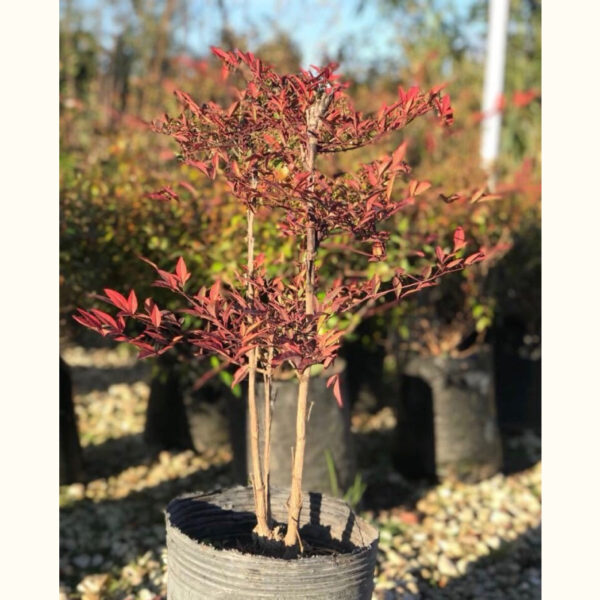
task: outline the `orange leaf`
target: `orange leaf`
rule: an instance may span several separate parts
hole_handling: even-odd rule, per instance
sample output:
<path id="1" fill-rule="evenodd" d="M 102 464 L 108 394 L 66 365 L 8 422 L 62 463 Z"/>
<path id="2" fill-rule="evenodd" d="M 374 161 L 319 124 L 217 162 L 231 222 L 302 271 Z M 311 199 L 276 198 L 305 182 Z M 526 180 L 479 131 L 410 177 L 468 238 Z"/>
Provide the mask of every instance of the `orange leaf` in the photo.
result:
<path id="1" fill-rule="evenodd" d="M 185 263 L 183 257 L 180 256 L 177 262 L 176 267 L 176 273 L 182 285 L 186 283 L 186 281 L 190 278 L 190 274 L 188 271 Z"/>
<path id="2" fill-rule="evenodd" d="M 424 192 L 431 187 L 431 183 L 427 181 L 422 181 L 417 183 L 414 193 L 415 196 Z"/>
<path id="3" fill-rule="evenodd" d="M 453 239 L 454 245 L 454 252 L 456 252 L 462 248 L 466 245 L 465 238 L 465 234 L 463 228 L 459 226 L 455 230 Z"/>
<path id="4" fill-rule="evenodd" d="M 329 389 L 333 384 L 333 393 L 340 408 L 344 407 L 343 406 L 343 400 L 341 394 L 339 375 L 340 374 L 336 374 L 331 376 L 328 380 L 326 385 Z"/>

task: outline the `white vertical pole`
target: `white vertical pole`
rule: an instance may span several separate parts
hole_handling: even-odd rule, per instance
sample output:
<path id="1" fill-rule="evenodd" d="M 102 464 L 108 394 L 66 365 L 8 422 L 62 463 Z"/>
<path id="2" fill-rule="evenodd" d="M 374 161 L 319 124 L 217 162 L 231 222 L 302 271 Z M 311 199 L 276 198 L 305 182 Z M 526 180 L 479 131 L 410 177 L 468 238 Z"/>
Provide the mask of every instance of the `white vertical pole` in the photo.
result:
<path id="1" fill-rule="evenodd" d="M 509 0 L 489 0 L 488 11 L 488 27 L 485 74 L 482 110 L 484 117 L 482 122 L 480 154 L 482 167 L 490 171 L 498 157 L 500 141 L 501 113 L 497 110 L 499 100 L 503 92 L 504 84 L 506 45 L 509 8 Z"/>

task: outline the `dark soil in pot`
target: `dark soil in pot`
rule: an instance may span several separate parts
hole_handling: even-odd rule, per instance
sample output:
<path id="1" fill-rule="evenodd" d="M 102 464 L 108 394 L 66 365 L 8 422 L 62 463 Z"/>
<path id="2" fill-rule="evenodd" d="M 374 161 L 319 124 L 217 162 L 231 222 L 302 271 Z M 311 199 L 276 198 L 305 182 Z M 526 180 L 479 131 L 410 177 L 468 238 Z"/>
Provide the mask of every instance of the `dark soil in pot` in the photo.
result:
<path id="1" fill-rule="evenodd" d="M 450 478 L 473 482 L 492 476 L 502 468 L 502 449 L 496 415 L 491 349 L 485 346 L 465 357 L 455 358 L 445 356 L 429 357 L 413 357 L 405 364 L 404 373 L 410 377 L 403 389 L 403 393 L 398 410 L 396 459 L 399 470 L 410 477 L 436 477 L 440 479 Z"/>
<path id="2" fill-rule="evenodd" d="M 341 493 L 352 485 L 356 472 L 354 449 L 352 444 L 350 414 L 345 376 L 345 362 L 338 359 L 334 368 L 312 377 L 309 386 L 309 406 L 311 402 L 307 432 L 303 488 L 312 491 L 332 494 L 336 486 Z M 271 430 L 271 453 L 270 480 L 272 485 L 285 488 L 291 485 L 291 447 L 295 438 L 297 397 L 298 385 L 295 379 L 273 381 L 273 418 Z M 234 468 L 237 482 L 244 485 L 248 482 L 248 474 L 251 470 L 249 440 L 246 416 L 246 399 L 233 401 L 231 410 L 232 444 L 234 455 Z M 331 390 L 326 387 L 327 378 L 335 372 L 341 372 L 340 380 L 344 405 L 339 407 Z M 260 435 L 262 440 L 262 417 L 264 409 L 264 390 L 262 382 L 257 382 L 257 404 Z M 263 448 L 261 443 L 261 462 Z"/>
<path id="3" fill-rule="evenodd" d="M 376 529 L 357 516 L 343 501 L 317 493 L 305 493 L 300 520 L 300 534 L 307 546 L 319 549 L 314 555 L 287 560 L 244 552 L 251 544 L 251 532 L 256 522 L 253 512 L 253 494 L 251 488 L 238 487 L 230 490 L 204 495 L 193 494 L 180 497 L 170 502 L 167 508 L 168 600 L 259 599 L 370 600 L 373 588 L 373 577 L 376 559 L 378 536 Z M 273 487 L 271 496 L 272 514 L 275 521 L 282 524 L 287 520 L 288 490 Z"/>

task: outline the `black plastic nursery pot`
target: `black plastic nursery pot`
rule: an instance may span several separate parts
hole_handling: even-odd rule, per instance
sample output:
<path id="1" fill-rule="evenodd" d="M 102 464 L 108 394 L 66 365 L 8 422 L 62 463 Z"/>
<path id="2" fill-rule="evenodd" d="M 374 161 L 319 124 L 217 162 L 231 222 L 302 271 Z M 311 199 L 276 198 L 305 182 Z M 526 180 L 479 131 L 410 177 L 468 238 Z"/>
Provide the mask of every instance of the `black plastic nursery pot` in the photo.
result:
<path id="1" fill-rule="evenodd" d="M 410 477 L 431 477 L 457 479 L 469 482 L 480 481 L 497 473 L 502 465 L 502 451 L 494 395 L 494 378 L 491 348 L 484 346 L 468 356 L 457 358 L 446 356 L 412 357 L 404 367 L 405 378 L 398 414 L 396 464 L 401 472 Z"/>
<path id="2" fill-rule="evenodd" d="M 59 407 L 60 473 L 60 485 L 67 484 L 81 480 L 84 471 L 82 451 L 79 439 L 76 414 L 74 409 L 72 383 L 70 366 L 60 357 L 59 386 Z"/>
<path id="3" fill-rule="evenodd" d="M 494 345 L 495 391 L 499 425 L 502 431 L 510 432 L 531 429 L 539 434 L 541 430 L 541 354 L 539 345 L 528 346 L 524 343 L 527 336 L 527 327 L 517 319 L 505 319 L 501 325 L 496 327 L 493 333 Z"/>
<path id="4" fill-rule="evenodd" d="M 167 586 L 167 600 L 258 599 L 371 600 L 378 541 L 378 531 L 358 516 L 341 500 L 316 493 L 304 493 L 300 520 L 300 536 L 304 543 L 321 550 L 317 555 L 292 559 L 277 558 L 240 551 L 247 546 L 256 522 L 252 489 L 239 486 L 219 493 L 184 495 L 171 501 L 166 510 L 168 579 Z M 271 509 L 274 522 L 286 523 L 289 490 L 274 487 L 271 492 Z"/>
<path id="5" fill-rule="evenodd" d="M 229 439 L 229 426 L 227 414 L 229 401 L 227 392 L 221 393 L 207 385 L 195 392 L 185 387 L 182 382 L 182 374 L 178 372 L 174 364 L 161 357 L 158 363 L 160 367 L 152 377 L 144 431 L 144 440 L 151 448 L 181 448 L 199 451 L 226 443 Z"/>
<path id="6" fill-rule="evenodd" d="M 308 399 L 309 405 L 303 487 L 311 491 L 333 494 L 335 487 L 342 493 L 351 486 L 356 474 L 356 462 L 352 443 L 350 413 L 345 375 L 346 365 L 345 361 L 338 359 L 333 367 L 310 378 Z M 295 440 L 298 381 L 294 378 L 287 380 L 274 380 L 272 387 L 272 417 L 270 455 L 270 481 L 273 486 L 286 488 L 291 485 L 291 440 Z M 236 403 L 238 409 L 231 411 L 232 425 L 232 442 L 237 483 L 245 485 L 251 472 L 250 439 L 246 416 L 246 401 Z M 261 381 L 257 381 L 256 389 L 259 435 L 263 440 L 264 387 Z M 330 388 L 326 387 L 327 378 L 335 373 L 340 373 L 340 381 L 344 402 L 341 408 L 337 403 Z M 263 448 L 261 444 L 261 462 Z"/>

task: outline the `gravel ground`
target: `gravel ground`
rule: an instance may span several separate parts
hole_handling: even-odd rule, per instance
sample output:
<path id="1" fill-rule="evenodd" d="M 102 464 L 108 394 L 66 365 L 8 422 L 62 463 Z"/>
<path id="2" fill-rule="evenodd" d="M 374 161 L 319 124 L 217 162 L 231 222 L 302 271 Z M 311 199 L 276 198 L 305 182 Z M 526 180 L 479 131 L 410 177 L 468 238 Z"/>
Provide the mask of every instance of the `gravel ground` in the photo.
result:
<path id="1" fill-rule="evenodd" d="M 86 468 L 86 480 L 60 488 L 60 600 L 156 600 L 165 598 L 166 562 L 163 509 L 168 501 L 179 493 L 228 485 L 232 482 L 231 451 L 228 444 L 197 453 L 191 451 L 150 453 L 141 439 L 148 393 L 149 367 L 122 350 L 66 348 L 61 355 L 73 369 L 74 398 Z M 447 482 L 434 487 L 406 482 L 390 465 L 386 452 L 395 420 L 389 408 L 374 415 L 354 415 L 353 428 L 360 441 L 359 463 L 367 491 L 363 498 L 363 516 L 375 522 L 381 533 L 374 599 L 533 600 L 541 597 L 541 483 L 540 440 L 530 431 L 507 440 L 507 451 L 529 467 L 473 485 Z"/>

